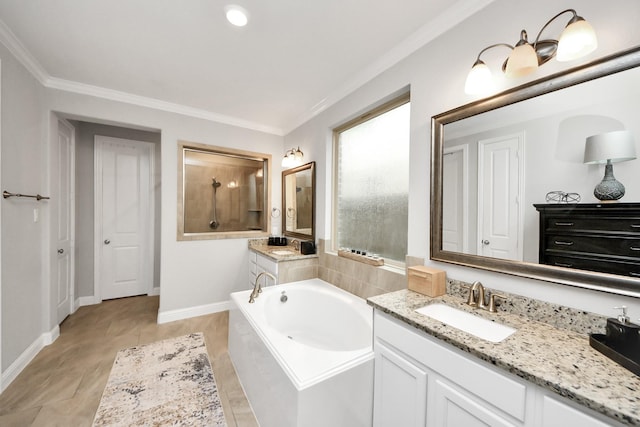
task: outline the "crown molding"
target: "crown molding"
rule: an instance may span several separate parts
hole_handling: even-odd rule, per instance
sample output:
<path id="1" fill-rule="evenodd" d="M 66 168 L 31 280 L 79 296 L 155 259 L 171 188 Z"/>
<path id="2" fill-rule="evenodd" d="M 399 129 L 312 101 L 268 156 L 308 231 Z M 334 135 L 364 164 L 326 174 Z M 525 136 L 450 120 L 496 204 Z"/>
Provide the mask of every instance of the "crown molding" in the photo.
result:
<path id="1" fill-rule="evenodd" d="M 45 69 L 41 65 L 29 52 L 5 23 L 0 19 L 0 41 L 21 64 L 43 85 L 44 85 L 49 76 Z"/>
<path id="2" fill-rule="evenodd" d="M 90 96 L 129 104 L 201 119 L 266 133 L 283 136 L 284 134 L 282 129 L 260 124 L 230 116 L 220 114 L 206 110 L 200 109 L 147 97 L 136 95 L 129 93 L 63 79 L 48 77 L 44 85 L 48 88 Z"/>
<path id="3" fill-rule="evenodd" d="M 283 129 L 252 122 L 234 117 L 220 114 L 206 110 L 160 100 L 78 82 L 52 77 L 20 41 L 5 23 L 0 18 L 0 41 L 10 52 L 44 87 L 69 92 L 105 99 L 177 114 L 266 133 L 280 136 L 284 135 Z"/>
<path id="4" fill-rule="evenodd" d="M 291 132 L 376 77 L 450 29 L 496 0 L 460 0 L 430 21 L 378 59 L 352 77 L 322 100 L 316 104 L 305 114 L 299 117 L 290 128 L 285 129 L 285 136 Z"/>

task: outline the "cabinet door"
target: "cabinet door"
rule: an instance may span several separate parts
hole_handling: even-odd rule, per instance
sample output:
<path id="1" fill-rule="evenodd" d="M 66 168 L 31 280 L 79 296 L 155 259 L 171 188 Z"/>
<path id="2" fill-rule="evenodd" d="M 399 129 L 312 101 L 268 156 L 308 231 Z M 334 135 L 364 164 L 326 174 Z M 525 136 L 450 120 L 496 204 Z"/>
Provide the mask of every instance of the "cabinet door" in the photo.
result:
<path id="1" fill-rule="evenodd" d="M 374 427 L 395 427 L 399 426 L 408 427 L 418 426 L 422 427 L 426 426 L 427 384 L 427 374 L 424 370 L 410 362 L 394 351 L 377 341 L 375 347 L 374 413 Z"/>
<path id="2" fill-rule="evenodd" d="M 542 427 L 566 427 L 570 426 L 591 427 L 606 427 L 620 424 L 612 422 L 606 423 L 595 418 L 586 413 L 586 409 L 582 408 L 581 410 L 560 401 L 548 395 L 542 395 L 542 408 L 541 419 L 539 425 Z"/>
<path id="3" fill-rule="evenodd" d="M 475 398 L 452 385 L 448 383 L 442 378 L 435 378 L 433 382 L 433 387 L 430 393 L 433 393 L 433 408 L 429 407 L 429 414 L 434 421 L 433 424 L 438 427 L 482 427 L 490 426 L 509 427 L 518 425 L 511 422 L 499 416 L 487 403 Z"/>

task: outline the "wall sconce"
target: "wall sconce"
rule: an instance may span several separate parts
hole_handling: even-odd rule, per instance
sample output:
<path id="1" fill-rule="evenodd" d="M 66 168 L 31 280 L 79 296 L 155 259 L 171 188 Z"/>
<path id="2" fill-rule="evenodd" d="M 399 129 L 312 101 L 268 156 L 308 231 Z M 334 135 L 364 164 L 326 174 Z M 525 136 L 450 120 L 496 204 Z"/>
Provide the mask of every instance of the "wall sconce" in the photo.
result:
<path id="1" fill-rule="evenodd" d="M 286 152 L 283 158 L 282 163 L 282 168 L 289 168 L 301 165 L 303 161 L 304 155 L 298 146 L 297 150 L 293 148 Z"/>
<path id="2" fill-rule="evenodd" d="M 584 159 L 584 164 L 606 164 L 604 179 L 594 188 L 594 196 L 601 201 L 614 201 L 623 197 L 625 193 L 625 189 L 622 183 L 616 180 L 613 174 L 613 163 L 626 161 L 636 159 L 635 145 L 632 133 L 626 130 L 621 130 L 590 136 L 586 140 Z"/>
<path id="3" fill-rule="evenodd" d="M 500 43 L 489 46 L 480 51 L 474 64 L 467 77 L 465 85 L 465 93 L 475 95 L 488 93 L 493 87 L 491 72 L 487 66 L 480 58 L 484 52 L 493 48 L 503 46 L 511 49 L 511 53 L 502 65 L 502 70 L 508 78 L 521 77 L 530 73 L 554 57 L 561 62 L 570 61 L 587 55 L 597 48 L 597 38 L 592 26 L 572 9 L 567 9 L 554 16 L 541 28 L 532 45 L 528 40 L 527 32 L 522 29 L 518 43 L 514 46 L 504 43 Z M 566 13 L 571 13 L 572 17 L 567 23 L 559 39 L 540 39 L 543 31 L 557 18 Z"/>

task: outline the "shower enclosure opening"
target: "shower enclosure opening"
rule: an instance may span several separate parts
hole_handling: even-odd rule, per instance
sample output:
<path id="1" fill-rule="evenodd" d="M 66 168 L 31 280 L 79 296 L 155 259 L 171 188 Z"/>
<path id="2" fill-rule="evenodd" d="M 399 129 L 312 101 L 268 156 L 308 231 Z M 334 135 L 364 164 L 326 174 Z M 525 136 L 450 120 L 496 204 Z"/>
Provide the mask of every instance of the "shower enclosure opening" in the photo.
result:
<path id="1" fill-rule="evenodd" d="M 269 215 L 265 215 L 265 207 L 268 206 L 269 194 L 268 176 L 270 155 L 244 152 L 192 143 L 180 143 L 181 169 L 179 174 L 181 181 L 179 188 L 182 192 L 179 204 L 183 214 L 178 216 L 178 238 L 184 240 L 209 238 L 253 236 L 257 233 L 266 233 L 269 228 Z"/>

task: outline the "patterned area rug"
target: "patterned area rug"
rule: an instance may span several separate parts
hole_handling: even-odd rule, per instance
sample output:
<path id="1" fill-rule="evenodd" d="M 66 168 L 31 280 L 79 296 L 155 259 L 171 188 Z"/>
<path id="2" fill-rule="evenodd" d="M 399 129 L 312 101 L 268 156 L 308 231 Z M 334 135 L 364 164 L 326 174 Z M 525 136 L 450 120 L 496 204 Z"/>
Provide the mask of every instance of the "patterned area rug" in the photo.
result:
<path id="1" fill-rule="evenodd" d="M 93 426 L 226 426 L 225 420 L 210 362 L 208 356 L 203 334 L 196 333 L 141 346 L 129 348 L 118 352 L 98 409 L 95 416 Z"/>

